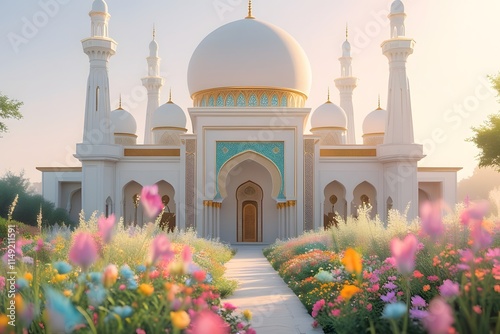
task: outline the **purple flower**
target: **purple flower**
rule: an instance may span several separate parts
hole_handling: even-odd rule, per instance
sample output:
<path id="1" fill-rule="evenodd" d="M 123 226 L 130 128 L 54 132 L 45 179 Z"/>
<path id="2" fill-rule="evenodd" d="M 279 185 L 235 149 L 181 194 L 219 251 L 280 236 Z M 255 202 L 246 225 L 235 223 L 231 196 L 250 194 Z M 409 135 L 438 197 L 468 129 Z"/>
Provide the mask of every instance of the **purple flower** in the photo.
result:
<path id="1" fill-rule="evenodd" d="M 380 297 L 382 301 L 386 302 L 387 303 L 395 303 L 397 301 L 396 297 L 396 293 L 394 291 L 390 291 L 385 295 L 383 295 Z"/>
<path id="2" fill-rule="evenodd" d="M 412 319 L 423 319 L 428 316 L 428 312 L 424 310 L 415 309 L 411 309 L 409 312 Z"/>
<path id="3" fill-rule="evenodd" d="M 70 261 L 79 266 L 85 271 L 97 260 L 98 256 L 98 248 L 96 243 L 93 237 L 90 233 L 84 232 L 78 232 L 74 237 L 73 244 L 69 252 L 69 257 Z"/>
<path id="4" fill-rule="evenodd" d="M 158 187 L 156 184 L 151 186 L 143 186 L 141 193 L 141 197 L 140 199 L 143 206 L 147 215 L 151 218 L 157 216 L 159 212 L 163 209 L 163 204 L 161 198 L 158 193 Z"/>
<path id="5" fill-rule="evenodd" d="M 421 296 L 417 295 L 412 297 L 411 298 L 411 302 L 413 307 L 416 308 L 420 307 L 423 308 L 427 306 L 427 304 L 426 302 Z"/>
<path id="6" fill-rule="evenodd" d="M 451 298 L 459 295 L 460 291 L 460 286 L 459 284 L 448 279 L 447 278 L 439 288 L 440 295 L 445 298 Z"/>
<path id="7" fill-rule="evenodd" d="M 460 220 L 463 225 L 467 225 L 472 222 L 481 221 L 488 211 L 489 209 L 489 201 L 479 201 L 481 202 L 471 203 L 467 205 L 460 215 Z"/>
<path id="8" fill-rule="evenodd" d="M 383 288 L 390 290 L 393 290 L 397 288 L 397 284 L 396 286 L 392 281 L 390 282 L 389 282 L 383 285 Z"/>
<path id="9" fill-rule="evenodd" d="M 439 277 L 434 275 L 430 276 L 428 276 L 427 279 L 432 282 L 438 281 L 439 279 Z"/>
<path id="10" fill-rule="evenodd" d="M 101 216 L 98 220 L 98 226 L 99 234 L 105 243 L 109 243 L 111 240 L 113 229 L 115 222 L 115 216 L 116 215 L 112 214 L 107 218 L 103 216 Z"/>
<path id="11" fill-rule="evenodd" d="M 480 221 L 476 221 L 472 226 L 471 233 L 471 237 L 473 241 L 473 249 L 476 251 L 483 249 L 484 249 L 490 246 L 493 240 L 492 237 L 486 229 L 482 226 L 482 222 Z"/>

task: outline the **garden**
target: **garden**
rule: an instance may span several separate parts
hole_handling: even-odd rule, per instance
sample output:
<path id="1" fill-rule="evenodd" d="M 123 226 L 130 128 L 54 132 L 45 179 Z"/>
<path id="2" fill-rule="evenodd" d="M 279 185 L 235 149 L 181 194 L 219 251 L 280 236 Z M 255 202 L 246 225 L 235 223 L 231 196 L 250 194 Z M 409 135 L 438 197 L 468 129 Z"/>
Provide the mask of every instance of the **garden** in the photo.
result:
<path id="1" fill-rule="evenodd" d="M 38 227 L 28 227 L 11 219 L 16 206 L 16 199 L 9 210 L 8 219 L 2 222 L 2 264 L 0 271 L 0 333 L 170 333 L 213 334 L 232 333 L 251 334 L 256 332 L 250 327 L 251 312 L 247 310 L 236 311 L 236 306 L 221 301 L 222 297 L 229 295 L 237 288 L 237 282 L 224 278 L 224 265 L 234 254 L 230 247 L 216 241 L 198 238 L 194 231 L 167 233 L 163 232 L 155 222 L 142 227 L 125 227 L 122 220 L 116 219 L 112 214 L 108 217 L 93 215 L 86 221 L 82 214 L 78 228 L 56 225 L 42 228 L 42 218 L 40 214 Z M 155 186 L 142 188 L 141 201 L 149 217 L 157 217 L 163 206 Z"/>
<path id="2" fill-rule="evenodd" d="M 426 203 L 421 207 L 420 220 L 408 222 L 405 215 L 391 210 L 387 225 L 377 219 L 370 219 L 370 208 L 360 208 L 358 218 L 348 218 L 347 222 L 340 221 L 338 226 L 326 231 L 310 232 L 288 241 L 278 241 L 264 250 L 264 254 L 305 306 L 314 319 L 313 326 L 321 326 L 326 333 L 427 333 L 434 334 L 457 333 L 500 333 L 500 229 L 498 218 L 490 215 L 487 202 L 467 202 L 459 205 L 442 218 L 443 206 L 438 203 Z"/>

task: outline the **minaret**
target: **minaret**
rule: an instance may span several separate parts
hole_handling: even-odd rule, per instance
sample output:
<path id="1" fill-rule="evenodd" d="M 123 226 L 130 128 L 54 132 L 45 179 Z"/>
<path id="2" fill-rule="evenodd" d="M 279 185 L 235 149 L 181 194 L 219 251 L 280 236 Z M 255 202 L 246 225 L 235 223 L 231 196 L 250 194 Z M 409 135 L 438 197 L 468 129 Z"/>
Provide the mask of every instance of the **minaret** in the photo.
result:
<path id="1" fill-rule="evenodd" d="M 399 0 L 395 0 L 392 4 L 389 16 L 391 28 L 391 39 L 384 41 L 381 46 L 384 54 L 389 59 L 389 81 L 387 107 L 388 116 L 384 142 L 384 144 L 413 144 L 414 142 L 412 115 L 409 83 L 406 70 L 406 63 L 407 59 L 413 52 L 415 43 L 413 39 L 405 37 L 405 26 L 404 24 L 406 16 L 403 3 Z"/>
<path id="2" fill-rule="evenodd" d="M 407 216 L 410 221 L 418 216 L 418 191 L 417 164 L 423 157 L 423 146 L 414 143 L 410 91 L 406 68 L 407 57 L 412 54 L 415 43 L 413 39 L 405 37 L 405 17 L 404 6 L 401 0 L 395 0 L 392 4 L 389 16 L 391 28 L 390 34 L 391 38 L 383 42 L 381 46 L 383 53 L 389 60 L 389 80 L 387 110 L 387 117 L 383 144 L 377 146 L 377 157 L 384 165 L 384 203 L 389 207 L 396 209 L 400 212 L 404 212 L 409 204 Z"/>
<path id="3" fill-rule="evenodd" d="M 153 26 L 153 39 L 149 45 L 150 53 L 149 57 L 147 57 L 148 69 L 148 76 L 141 79 L 144 87 L 146 87 L 148 94 L 148 100 L 145 128 L 144 145 L 153 144 L 152 128 L 151 127 L 153 114 L 160 104 L 160 90 L 163 85 L 164 81 L 160 76 L 160 59 L 158 56 L 158 44 L 155 39 L 156 35 L 155 29 Z"/>
<path id="4" fill-rule="evenodd" d="M 113 131 L 110 127 L 110 102 L 109 93 L 108 62 L 111 56 L 115 54 L 117 43 L 108 36 L 108 23 L 110 16 L 107 9 L 107 4 L 102 0 L 95 0 L 92 6 L 92 11 L 88 14 L 91 18 L 91 37 L 83 40 L 82 41 L 84 52 L 88 55 L 90 62 L 90 71 L 88 79 L 83 140 L 83 144 L 105 145 L 114 143 Z"/>
<path id="5" fill-rule="evenodd" d="M 341 77 L 336 79 L 335 78 L 335 83 L 340 93 L 340 106 L 346 113 L 348 122 L 347 127 L 347 137 L 346 143 L 352 145 L 356 144 L 353 104 L 353 92 L 357 85 L 357 78 L 352 76 L 352 67 L 351 46 L 348 40 L 348 29 L 346 26 L 346 40 L 342 46 L 342 57 L 339 59 L 341 67 Z"/>

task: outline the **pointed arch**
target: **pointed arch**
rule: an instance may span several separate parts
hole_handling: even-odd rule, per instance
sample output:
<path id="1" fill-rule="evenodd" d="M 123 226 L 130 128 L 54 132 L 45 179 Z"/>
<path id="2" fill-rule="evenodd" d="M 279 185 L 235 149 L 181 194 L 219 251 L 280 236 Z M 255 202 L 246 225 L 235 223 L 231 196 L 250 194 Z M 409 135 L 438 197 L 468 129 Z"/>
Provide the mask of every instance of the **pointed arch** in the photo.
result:
<path id="1" fill-rule="evenodd" d="M 334 221 L 334 217 L 338 215 L 339 216 L 346 221 L 347 215 L 347 205 L 346 194 L 347 192 L 345 187 L 340 181 L 334 180 L 327 185 L 324 189 L 324 194 L 325 198 L 324 205 L 324 225 L 331 225 L 331 222 Z"/>
<path id="2" fill-rule="evenodd" d="M 142 206 L 137 201 L 136 196 L 140 196 L 141 192 L 143 186 L 135 180 L 131 180 L 123 186 L 122 193 L 123 213 L 124 225 L 137 225 L 142 226 L 144 223 L 144 219 Z"/>
<path id="3" fill-rule="evenodd" d="M 228 196 L 226 186 L 228 177 L 233 169 L 241 163 L 247 160 L 251 160 L 256 162 L 263 166 L 270 173 L 272 180 L 272 191 L 271 195 L 274 199 L 278 198 L 282 189 L 281 188 L 283 183 L 282 176 L 277 166 L 269 159 L 253 151 L 245 151 L 233 157 L 224 164 L 220 170 L 217 177 L 217 187 L 219 194 L 223 199 Z"/>
<path id="4" fill-rule="evenodd" d="M 357 217 L 357 210 L 364 205 L 370 205 L 372 208 L 370 215 L 373 219 L 377 213 L 377 202 L 376 200 L 377 196 L 377 192 L 375 187 L 371 183 L 367 181 L 363 181 L 354 188 L 353 193 L 353 200 L 351 204 L 351 212 L 356 213 Z"/>
<path id="5" fill-rule="evenodd" d="M 262 212 L 263 190 L 259 184 L 249 180 L 240 185 L 236 190 L 237 208 L 237 242 L 262 242 Z"/>

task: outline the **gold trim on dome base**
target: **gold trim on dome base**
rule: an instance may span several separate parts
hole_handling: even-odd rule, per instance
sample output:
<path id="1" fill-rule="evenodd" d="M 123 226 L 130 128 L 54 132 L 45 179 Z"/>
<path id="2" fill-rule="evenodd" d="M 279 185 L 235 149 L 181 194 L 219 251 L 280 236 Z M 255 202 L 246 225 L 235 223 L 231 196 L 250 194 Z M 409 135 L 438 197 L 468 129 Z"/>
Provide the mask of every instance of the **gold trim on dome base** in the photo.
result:
<path id="1" fill-rule="evenodd" d="M 193 103 L 194 107 L 267 107 L 274 108 L 278 107 L 299 108 L 303 108 L 308 97 L 303 93 L 294 89 L 271 87 L 220 87 L 218 88 L 208 89 L 197 92 L 192 95 Z M 241 95 L 243 99 L 244 104 L 241 104 Z"/>

